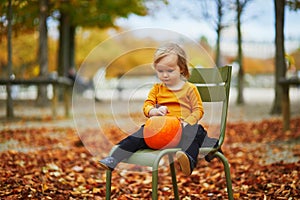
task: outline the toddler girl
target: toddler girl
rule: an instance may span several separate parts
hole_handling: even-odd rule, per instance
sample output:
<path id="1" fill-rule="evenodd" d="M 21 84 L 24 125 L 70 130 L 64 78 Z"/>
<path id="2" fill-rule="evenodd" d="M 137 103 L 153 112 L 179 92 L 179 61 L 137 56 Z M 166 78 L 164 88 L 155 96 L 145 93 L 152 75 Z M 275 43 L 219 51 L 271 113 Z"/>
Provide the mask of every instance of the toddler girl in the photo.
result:
<path id="1" fill-rule="evenodd" d="M 158 116 L 162 116 L 166 115 L 171 116 L 175 116 L 181 119 L 182 127 L 183 127 L 181 140 L 178 146 L 182 149 L 176 153 L 176 158 L 184 175 L 190 175 L 196 165 L 199 148 L 202 144 L 207 134 L 203 127 L 198 122 L 202 117 L 204 112 L 200 95 L 195 85 L 187 81 L 189 74 L 186 55 L 185 51 L 178 45 L 173 43 L 168 43 L 158 48 L 155 53 L 153 65 L 158 77 L 161 82 L 153 85 L 143 106 L 143 111 L 146 117 Z M 119 145 L 112 155 L 100 160 L 100 166 L 104 169 L 108 169 L 113 170 L 119 162 L 130 157 L 135 152 L 141 149 L 145 149 L 149 148 L 145 142 L 143 135 L 144 124 L 139 130 L 121 141 L 118 145 Z"/>

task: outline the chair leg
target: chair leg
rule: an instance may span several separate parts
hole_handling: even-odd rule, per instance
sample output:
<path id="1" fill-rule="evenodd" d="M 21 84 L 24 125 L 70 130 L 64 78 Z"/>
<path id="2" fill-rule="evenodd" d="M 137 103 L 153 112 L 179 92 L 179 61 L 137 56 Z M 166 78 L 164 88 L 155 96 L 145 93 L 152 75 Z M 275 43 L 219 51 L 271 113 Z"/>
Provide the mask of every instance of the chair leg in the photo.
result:
<path id="1" fill-rule="evenodd" d="M 217 151 L 217 152 L 214 154 L 220 158 L 224 166 L 224 168 L 226 179 L 227 186 L 228 198 L 229 200 L 233 200 L 234 199 L 233 196 L 232 185 L 230 173 L 230 169 L 229 164 L 225 156 L 221 153 Z"/>
<path id="2" fill-rule="evenodd" d="M 173 156 L 171 154 L 167 155 L 169 156 L 169 163 L 171 174 L 172 179 L 172 183 L 173 187 L 174 195 L 175 200 L 179 200 L 178 186 L 177 185 L 176 173 L 175 169 Z"/>
<path id="3" fill-rule="evenodd" d="M 152 168 L 153 172 L 152 170 L 152 200 L 157 200 L 158 198 L 158 169 L 156 168 Z"/>
<path id="4" fill-rule="evenodd" d="M 106 200 L 110 200 L 111 194 L 111 183 L 112 171 L 110 170 L 106 170 Z"/>

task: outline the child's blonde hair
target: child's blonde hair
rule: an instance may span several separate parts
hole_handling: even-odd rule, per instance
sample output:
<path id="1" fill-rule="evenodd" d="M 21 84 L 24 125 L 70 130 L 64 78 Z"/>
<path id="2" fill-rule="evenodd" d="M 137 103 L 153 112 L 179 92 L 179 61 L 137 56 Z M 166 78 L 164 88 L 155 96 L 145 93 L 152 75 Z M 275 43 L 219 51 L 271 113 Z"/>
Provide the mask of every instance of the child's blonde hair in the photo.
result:
<path id="1" fill-rule="evenodd" d="M 154 56 L 154 62 L 153 66 L 155 67 L 158 62 L 167 55 L 174 54 L 178 56 L 178 60 L 177 63 L 180 69 L 182 76 L 186 77 L 184 78 L 189 78 L 190 74 L 188 68 L 187 61 L 187 57 L 185 52 L 178 44 L 172 43 L 166 43 L 158 48 L 155 53 Z"/>

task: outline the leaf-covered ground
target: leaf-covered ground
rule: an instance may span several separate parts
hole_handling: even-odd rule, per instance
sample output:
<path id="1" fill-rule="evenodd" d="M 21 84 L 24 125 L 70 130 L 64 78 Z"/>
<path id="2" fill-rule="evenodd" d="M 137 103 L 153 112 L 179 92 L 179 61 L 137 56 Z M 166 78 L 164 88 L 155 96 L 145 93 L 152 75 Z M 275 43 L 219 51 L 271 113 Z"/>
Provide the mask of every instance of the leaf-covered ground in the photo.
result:
<path id="1" fill-rule="evenodd" d="M 105 171 L 98 170 L 97 161 L 82 144 L 74 128 L 52 127 L 45 128 L 28 128 L 4 129 L 0 131 L 0 199 L 105 199 Z M 255 123 L 232 123 L 227 125 L 227 136 L 223 150 L 230 163 L 234 194 L 235 199 L 300 199 L 300 117 L 291 121 L 291 131 L 283 132 L 281 120 L 266 120 Z M 223 167 L 220 162 L 216 159 L 209 163 L 201 159 L 192 175 L 187 178 L 178 172 L 177 177 L 181 199 L 227 199 L 226 184 L 224 176 Z M 136 166 L 132 166 L 135 170 L 115 170 L 113 174 L 112 199 L 151 199 L 151 174 Z M 173 199 L 173 193 L 168 168 L 163 165 L 160 169 L 159 184 L 159 199 Z M 117 130 L 113 128 L 106 128 L 108 133 L 116 134 Z M 93 130 L 86 130 L 87 135 L 93 134 Z"/>

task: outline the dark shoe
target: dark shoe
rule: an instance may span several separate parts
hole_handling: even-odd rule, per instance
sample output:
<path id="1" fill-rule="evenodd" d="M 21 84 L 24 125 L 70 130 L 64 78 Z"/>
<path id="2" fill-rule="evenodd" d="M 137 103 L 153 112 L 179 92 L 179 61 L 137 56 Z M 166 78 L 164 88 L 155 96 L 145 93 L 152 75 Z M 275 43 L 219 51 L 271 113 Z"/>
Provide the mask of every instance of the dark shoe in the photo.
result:
<path id="1" fill-rule="evenodd" d="M 210 161 L 217 157 L 216 155 L 212 154 L 208 154 L 205 156 L 205 160 L 208 162 L 212 162 Z M 223 154 L 222 150 L 220 148 L 218 151 Z"/>
<path id="2" fill-rule="evenodd" d="M 192 172 L 195 166 L 195 161 L 188 155 L 184 152 L 183 151 L 179 151 L 177 152 L 176 153 L 176 158 L 179 163 L 181 169 L 184 175 L 189 176 Z"/>
<path id="3" fill-rule="evenodd" d="M 110 171 L 114 170 L 114 169 L 118 163 L 116 159 L 110 156 L 108 157 L 107 157 L 99 161 L 100 167 L 103 169 L 108 170 L 112 170 Z"/>

